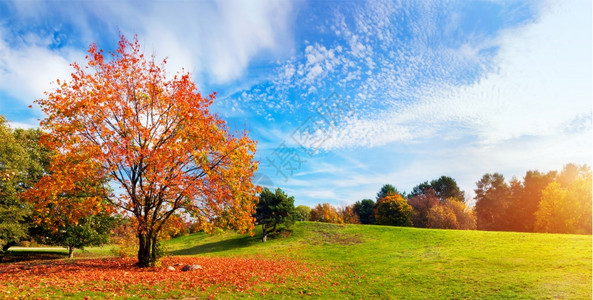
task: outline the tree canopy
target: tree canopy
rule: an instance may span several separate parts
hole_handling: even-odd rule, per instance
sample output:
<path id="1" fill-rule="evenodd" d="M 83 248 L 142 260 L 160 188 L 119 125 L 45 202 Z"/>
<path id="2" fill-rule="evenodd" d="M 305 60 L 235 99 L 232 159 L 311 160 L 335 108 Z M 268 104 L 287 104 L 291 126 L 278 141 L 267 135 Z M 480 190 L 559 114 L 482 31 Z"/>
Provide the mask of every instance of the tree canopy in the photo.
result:
<path id="1" fill-rule="evenodd" d="M 413 211 L 413 207 L 409 206 L 405 199 L 399 194 L 390 194 L 378 200 L 374 211 L 376 224 L 380 225 L 403 226 L 413 226 L 411 218 Z"/>
<path id="2" fill-rule="evenodd" d="M 256 207 L 255 217 L 257 224 L 262 225 L 262 242 L 266 242 L 268 234 L 275 231 L 278 225 L 282 225 L 291 226 L 296 220 L 297 216 L 297 212 L 294 205 L 294 197 L 292 196 L 288 197 L 279 187 L 273 192 L 265 187 L 259 196 L 259 201 Z"/>
<path id="3" fill-rule="evenodd" d="M 377 200 L 385 197 L 389 195 L 400 194 L 399 192 L 393 185 L 389 184 L 384 184 L 386 185 L 383 185 L 378 193 L 377 192 L 376 198 Z"/>
<path id="4" fill-rule="evenodd" d="M 241 232 L 250 232 L 254 225 L 253 214 L 257 200 L 256 189 L 251 180 L 258 164 L 254 161 L 255 144 L 245 132 L 237 136 L 230 134 L 225 122 L 208 111 L 214 100 L 214 94 L 203 98 L 187 73 L 168 76 L 164 68 L 167 60 L 159 64 L 152 58 L 145 57 L 137 40 L 129 41 L 122 36 L 116 51 L 107 57 L 94 44 L 89 47 L 86 66 L 72 65 L 74 70 L 69 81 L 57 81 L 56 89 L 48 93 L 47 98 L 36 101 L 47 116 L 40 124 L 49 135 L 44 144 L 66 156 L 80 155 L 97 167 L 95 174 L 99 178 L 105 177 L 121 191 L 108 198 L 111 203 L 137 220 L 137 235 L 139 240 L 138 265 L 142 267 L 155 265 L 158 235 L 171 215 L 178 211 L 188 214 L 197 219 L 202 229 L 210 231 L 216 228 L 233 228 Z M 64 168 L 75 169 L 76 165 L 67 163 Z"/>
<path id="5" fill-rule="evenodd" d="M 49 162 L 50 151 L 38 144 L 42 132 L 38 129 L 13 129 L 8 126 L 4 118 L 0 115 L 0 246 L 4 250 L 22 240 L 28 237 L 28 230 L 31 224 L 30 216 L 31 212 L 29 205 L 23 200 L 20 194 L 33 186 L 45 172 Z"/>

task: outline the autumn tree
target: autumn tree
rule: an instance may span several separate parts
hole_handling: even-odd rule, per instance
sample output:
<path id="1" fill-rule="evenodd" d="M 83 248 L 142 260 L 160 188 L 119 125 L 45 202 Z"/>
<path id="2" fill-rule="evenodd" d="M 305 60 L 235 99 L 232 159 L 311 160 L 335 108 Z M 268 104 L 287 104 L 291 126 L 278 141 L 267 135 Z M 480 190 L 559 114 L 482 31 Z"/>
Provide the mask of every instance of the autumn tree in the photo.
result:
<path id="1" fill-rule="evenodd" d="M 412 208 L 400 194 L 390 194 L 379 199 L 374 210 L 376 224 L 380 225 L 403 226 L 413 226 L 411 218 L 413 212 Z"/>
<path id="2" fill-rule="evenodd" d="M 374 224 L 374 214 L 373 209 L 375 205 L 374 201 L 370 199 L 364 199 L 360 201 L 358 201 L 353 205 L 353 209 L 356 214 L 357 214 L 361 224 Z"/>
<path id="3" fill-rule="evenodd" d="M 509 223 L 509 230 L 520 231 L 533 232 L 535 224 L 535 213 L 537 210 L 540 202 L 542 191 L 547 187 L 549 183 L 553 182 L 556 175 L 555 171 L 544 173 L 535 170 L 533 171 L 527 171 L 522 181 L 516 180 L 511 180 L 510 185 L 511 199 L 506 213 Z"/>
<path id="4" fill-rule="evenodd" d="M 304 205 L 300 205 L 295 208 L 296 210 L 296 214 L 298 222 L 299 221 L 308 221 L 310 220 L 311 208 L 308 206 Z"/>
<path id="5" fill-rule="evenodd" d="M 540 232 L 561 233 L 568 233 L 591 234 L 592 230 L 592 189 L 591 172 L 579 174 L 575 176 L 563 174 L 566 170 L 575 170 L 570 167 L 564 169 L 560 176 L 561 182 L 551 182 L 541 193 L 541 199 L 538 209 L 535 214 L 536 220 L 535 225 L 535 229 Z"/>
<path id="6" fill-rule="evenodd" d="M 262 234 L 261 238 L 262 242 L 266 242 L 269 233 L 276 231 L 278 225 L 290 226 L 296 221 L 297 213 L 294 206 L 294 196 L 287 196 L 279 187 L 273 192 L 266 188 L 265 187 L 259 196 L 259 201 L 256 207 L 256 211 L 254 215 L 257 223 L 262 226 Z"/>
<path id="7" fill-rule="evenodd" d="M 426 227 L 429 228 L 452 229 L 461 229 L 465 230 L 472 229 L 476 229 L 476 220 L 474 216 L 473 211 L 462 202 L 461 202 L 456 198 L 452 197 L 440 202 L 430 208 L 427 214 L 427 220 Z"/>
<path id="8" fill-rule="evenodd" d="M 342 224 L 343 221 L 337 208 L 333 206 L 328 203 L 323 203 L 321 204 L 317 204 L 312 210 L 311 208 L 310 219 L 311 221 L 324 222 L 329 223 Z"/>
<path id="9" fill-rule="evenodd" d="M 412 215 L 412 219 L 414 227 L 423 228 L 429 228 L 428 222 L 428 218 L 429 212 L 435 206 L 439 205 L 439 201 L 437 197 L 436 192 L 432 188 L 428 188 L 421 193 L 418 193 L 412 197 L 407 200 L 408 204 L 413 208 L 414 212 Z"/>
<path id="10" fill-rule="evenodd" d="M 468 206 L 464 203 L 459 201 L 455 198 L 447 198 L 443 205 L 448 209 L 455 215 L 456 223 L 455 229 L 468 230 L 473 230 L 477 228 L 476 218 L 473 209 Z"/>
<path id="11" fill-rule="evenodd" d="M 202 97 L 187 73 L 168 77 L 164 69 L 166 62 L 156 63 L 154 57 L 145 57 L 137 40 L 129 41 L 122 36 L 116 51 L 107 57 L 94 44 L 89 47 L 86 67 L 74 63 L 70 81 L 57 81 L 57 89 L 47 94 L 47 98 L 36 101 L 47 116 L 41 124 L 49 136 L 44 144 L 64 155 L 76 153 L 97 166 L 96 176 L 109 178 L 111 184 L 117 184 L 115 191 L 123 191 L 108 198 L 112 205 L 136 218 L 138 244 L 138 267 L 153 266 L 157 258 L 158 235 L 170 217 L 177 211 L 197 218 L 203 230 L 210 231 L 216 228 L 233 228 L 241 232 L 252 231 L 254 224 L 252 215 L 257 201 L 256 189 L 251 180 L 258 165 L 254 162 L 255 144 L 245 133 L 237 136 L 230 134 L 224 121 L 209 112 L 215 96 Z M 66 169 L 76 168 L 76 165 L 66 165 Z"/>
<path id="12" fill-rule="evenodd" d="M 457 226 L 457 222 L 456 217 L 452 210 L 443 205 L 434 205 L 429 211 L 427 217 L 427 228 L 451 229 L 455 229 Z"/>
<path id="13" fill-rule="evenodd" d="M 340 216 L 345 224 L 361 224 L 360 220 L 358 216 L 354 210 L 352 204 L 351 206 L 347 206 L 343 207 L 339 210 Z"/>

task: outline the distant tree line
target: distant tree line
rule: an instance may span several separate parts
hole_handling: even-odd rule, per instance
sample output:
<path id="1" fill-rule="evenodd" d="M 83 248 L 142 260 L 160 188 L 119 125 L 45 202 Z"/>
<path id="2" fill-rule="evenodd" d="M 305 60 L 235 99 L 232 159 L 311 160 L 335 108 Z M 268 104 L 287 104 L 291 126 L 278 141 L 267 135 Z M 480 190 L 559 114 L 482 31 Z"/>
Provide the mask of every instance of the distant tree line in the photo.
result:
<path id="1" fill-rule="evenodd" d="M 396 226 L 412 226 L 422 228 L 463 229 L 534 232 L 591 234 L 592 217 L 591 169 L 585 165 L 567 164 L 560 172 L 552 171 L 545 173 L 536 170 L 527 172 L 522 179 L 513 178 L 508 183 L 500 173 L 486 174 L 476 183 L 474 207 L 469 207 L 465 202 L 465 193 L 461 191 L 453 178 L 446 176 L 430 181 L 426 181 L 415 186 L 410 193 L 400 192 L 391 184 L 385 184 L 378 192 L 375 199 L 364 199 L 344 207 L 337 207 L 324 202 L 310 209 L 309 218 L 304 217 L 299 220 L 335 223 L 391 225 Z M 309 208 L 300 206 L 302 211 Z"/>

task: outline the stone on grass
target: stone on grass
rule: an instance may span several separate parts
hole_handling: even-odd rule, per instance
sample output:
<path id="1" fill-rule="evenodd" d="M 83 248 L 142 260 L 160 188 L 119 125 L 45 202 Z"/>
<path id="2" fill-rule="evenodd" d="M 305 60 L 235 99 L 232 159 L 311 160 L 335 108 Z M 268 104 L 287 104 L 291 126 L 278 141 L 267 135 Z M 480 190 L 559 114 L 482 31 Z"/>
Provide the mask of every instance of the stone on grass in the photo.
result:
<path id="1" fill-rule="evenodd" d="M 200 269 L 201 269 L 203 268 L 199 265 L 186 265 L 180 270 L 185 271 L 192 271 Z"/>

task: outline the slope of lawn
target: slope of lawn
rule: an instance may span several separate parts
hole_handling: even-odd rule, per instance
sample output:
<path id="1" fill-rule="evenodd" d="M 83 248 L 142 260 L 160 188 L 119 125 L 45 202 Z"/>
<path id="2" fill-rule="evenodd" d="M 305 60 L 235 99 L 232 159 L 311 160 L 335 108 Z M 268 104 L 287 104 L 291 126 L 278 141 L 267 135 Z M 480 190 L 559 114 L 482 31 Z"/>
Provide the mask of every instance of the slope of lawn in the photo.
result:
<path id="1" fill-rule="evenodd" d="M 532 298 L 591 299 L 592 277 L 592 236 L 582 235 L 544 234 L 501 232 L 439 230 L 363 225 L 338 225 L 308 222 L 301 222 L 292 227 L 292 232 L 284 232 L 264 243 L 259 242 L 257 235 L 253 237 L 229 233 L 214 235 L 197 234 L 181 237 L 168 242 L 167 247 L 172 255 L 233 256 L 295 259 L 326 268 L 325 275 L 310 282 L 301 282 L 286 289 L 280 288 L 279 293 L 290 295 L 298 292 L 330 298 L 340 297 L 367 298 L 387 297 L 400 298 Z"/>
<path id="2" fill-rule="evenodd" d="M 500 232 L 437 230 L 364 225 L 338 225 L 308 222 L 299 222 L 292 227 L 269 238 L 267 243 L 261 243 L 258 236 L 241 235 L 229 232 L 211 235 L 200 233 L 169 240 L 165 245 L 171 256 L 165 257 L 159 267 L 140 270 L 134 266 L 134 258 L 123 259 L 107 257 L 110 248 L 92 249 L 73 260 L 62 258 L 58 259 L 0 263 L 0 298 L 35 298 L 49 296 L 56 298 L 187 298 L 246 298 L 279 298 L 294 297 L 374 299 L 394 298 L 399 299 L 591 299 L 592 275 L 591 236 Z M 197 271 L 183 272 L 179 270 L 182 264 L 199 264 L 204 268 Z M 25 249 L 16 249 L 12 255 L 26 254 L 35 256 Z M 57 249 L 56 253 L 63 256 L 65 250 Z M 167 270 L 167 266 L 176 266 L 174 271 Z"/>

